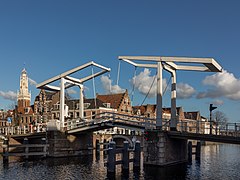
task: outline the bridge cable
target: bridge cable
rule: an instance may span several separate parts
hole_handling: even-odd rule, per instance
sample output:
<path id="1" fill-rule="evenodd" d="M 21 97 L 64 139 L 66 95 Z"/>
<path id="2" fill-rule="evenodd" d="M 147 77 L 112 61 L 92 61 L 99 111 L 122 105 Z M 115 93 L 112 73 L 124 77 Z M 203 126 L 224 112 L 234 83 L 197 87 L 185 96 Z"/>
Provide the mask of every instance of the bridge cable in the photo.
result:
<path id="1" fill-rule="evenodd" d="M 147 94 L 146 95 L 141 104 L 139 107 L 139 108 L 136 109 L 136 113 L 138 109 L 139 110 L 141 106 L 142 106 L 149 94 L 152 88 L 154 83 L 157 76 L 157 71 L 156 73 L 150 87 Z M 168 81 L 167 86 L 165 88 L 163 92 L 163 96 L 165 94 L 170 82 L 171 78 L 171 76 Z"/>
<path id="2" fill-rule="evenodd" d="M 117 87 L 119 82 L 120 70 L 121 62 L 120 60 L 118 66 L 117 79 L 117 83 L 116 81 Z"/>
<path id="3" fill-rule="evenodd" d="M 133 102 L 133 99 L 135 90 L 136 76 L 137 66 L 135 66 L 134 70 L 133 83 L 132 81 L 133 85 L 131 93 L 131 102 Z"/>
<path id="4" fill-rule="evenodd" d="M 163 92 L 163 96 L 165 94 L 170 82 L 171 78 L 171 77 L 170 75 L 168 82 L 167 81 L 167 86 L 165 88 Z"/>
<path id="5" fill-rule="evenodd" d="M 112 94 L 112 90 L 111 79 L 110 72 L 108 72 L 109 84 L 109 93 Z"/>
<path id="6" fill-rule="evenodd" d="M 145 96 L 140 106 L 136 109 L 134 113 L 136 113 L 140 108 L 143 104 L 148 96 L 152 88 L 154 83 L 157 76 L 157 71 L 156 73 L 150 87 L 147 94 Z"/>

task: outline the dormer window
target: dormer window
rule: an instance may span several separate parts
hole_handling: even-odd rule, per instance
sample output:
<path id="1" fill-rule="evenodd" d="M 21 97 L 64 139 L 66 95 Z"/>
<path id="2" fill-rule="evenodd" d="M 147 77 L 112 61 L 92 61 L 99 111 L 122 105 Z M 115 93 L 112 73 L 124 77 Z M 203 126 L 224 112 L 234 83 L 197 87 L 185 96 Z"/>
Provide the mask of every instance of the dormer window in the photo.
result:
<path id="1" fill-rule="evenodd" d="M 141 115 L 141 110 L 139 108 L 137 111 L 137 115 Z"/>
<path id="2" fill-rule="evenodd" d="M 111 108 L 111 103 L 103 103 L 103 105 L 107 108 Z"/>
<path id="3" fill-rule="evenodd" d="M 84 103 L 84 109 L 87 109 L 90 105 L 90 103 Z"/>

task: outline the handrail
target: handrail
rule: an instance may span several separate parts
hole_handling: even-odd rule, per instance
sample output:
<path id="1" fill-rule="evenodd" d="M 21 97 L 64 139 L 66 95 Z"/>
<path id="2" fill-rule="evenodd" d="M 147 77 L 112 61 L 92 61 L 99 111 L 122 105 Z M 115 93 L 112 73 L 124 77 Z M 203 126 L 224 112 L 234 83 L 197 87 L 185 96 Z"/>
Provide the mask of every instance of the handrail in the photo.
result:
<path id="1" fill-rule="evenodd" d="M 124 123 L 126 126 L 131 125 L 136 125 L 136 127 L 141 127 L 145 129 L 156 129 L 156 119 L 147 117 L 113 112 L 103 112 L 93 115 L 95 116 L 90 116 L 83 118 L 71 119 L 67 119 L 64 123 L 65 130 L 69 130 L 82 127 L 97 125 L 104 123 L 112 123 L 117 122 Z M 210 134 L 210 122 L 206 121 L 198 121 L 190 119 L 182 119 L 178 121 L 177 126 L 177 130 L 181 132 L 186 132 L 202 134 Z M 213 122 L 212 134 L 217 135 L 235 136 L 240 137 L 240 123 L 227 123 Z M 47 129 L 43 126 L 40 123 L 35 131 L 32 126 L 27 126 L 19 127 L 21 126 L 9 127 L 0 127 L 0 135 L 5 135 L 23 134 L 41 132 L 45 132 Z M 162 129 L 168 131 L 170 130 L 170 119 L 163 119 Z M 60 129 L 60 120 L 52 120 L 48 122 L 53 122 L 57 129 Z"/>

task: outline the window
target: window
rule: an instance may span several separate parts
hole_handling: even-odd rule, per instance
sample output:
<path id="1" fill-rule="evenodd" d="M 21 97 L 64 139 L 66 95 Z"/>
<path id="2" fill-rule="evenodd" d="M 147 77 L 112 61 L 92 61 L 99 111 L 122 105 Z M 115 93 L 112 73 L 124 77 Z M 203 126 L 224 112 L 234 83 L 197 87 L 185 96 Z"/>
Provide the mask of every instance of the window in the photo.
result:
<path id="1" fill-rule="evenodd" d="M 90 103 L 84 103 L 84 109 L 87 109 L 90 105 Z"/>
<path id="2" fill-rule="evenodd" d="M 28 107 L 24 109 L 25 113 L 29 113 L 29 108 Z"/>
<path id="3" fill-rule="evenodd" d="M 111 108 L 111 104 L 109 103 L 103 103 L 103 105 L 107 108 Z"/>
<path id="4" fill-rule="evenodd" d="M 73 118 L 73 112 L 69 112 L 70 119 L 71 118 Z"/>
<path id="5" fill-rule="evenodd" d="M 147 113 L 147 117 L 150 118 L 150 113 Z"/>
<path id="6" fill-rule="evenodd" d="M 95 116 L 96 112 L 94 111 L 92 111 L 92 119 L 95 119 Z"/>
<path id="7" fill-rule="evenodd" d="M 137 115 L 141 115 L 141 110 L 139 108 L 137 111 Z"/>
<path id="8" fill-rule="evenodd" d="M 60 105 L 61 104 L 54 104 L 54 109 L 57 110 L 59 109 Z"/>

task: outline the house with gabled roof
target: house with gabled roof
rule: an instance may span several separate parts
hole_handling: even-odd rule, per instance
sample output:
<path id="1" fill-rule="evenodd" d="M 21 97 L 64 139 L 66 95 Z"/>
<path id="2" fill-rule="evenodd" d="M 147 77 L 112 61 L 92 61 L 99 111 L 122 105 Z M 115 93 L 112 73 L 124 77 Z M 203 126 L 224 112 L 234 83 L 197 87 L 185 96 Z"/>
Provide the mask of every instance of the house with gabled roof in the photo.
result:
<path id="1" fill-rule="evenodd" d="M 156 104 L 147 104 L 145 105 L 139 106 L 135 106 L 133 107 L 133 111 L 135 115 L 139 115 L 144 116 L 150 118 L 156 118 Z M 162 109 L 162 118 L 168 120 L 171 118 L 171 108 L 169 107 L 165 107 L 163 108 Z M 183 119 L 184 117 L 183 108 L 181 107 L 177 107 L 177 115 L 178 119 Z"/>
<path id="2" fill-rule="evenodd" d="M 130 98 L 128 94 L 128 90 L 126 88 L 126 91 L 124 93 L 110 94 L 103 95 L 97 94 L 96 99 L 98 99 L 102 101 L 104 104 L 105 102 L 108 107 L 115 109 L 119 112 L 131 114 L 133 111 Z"/>

